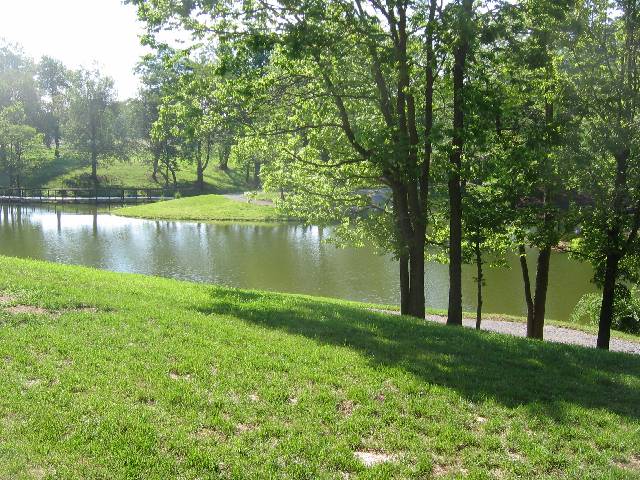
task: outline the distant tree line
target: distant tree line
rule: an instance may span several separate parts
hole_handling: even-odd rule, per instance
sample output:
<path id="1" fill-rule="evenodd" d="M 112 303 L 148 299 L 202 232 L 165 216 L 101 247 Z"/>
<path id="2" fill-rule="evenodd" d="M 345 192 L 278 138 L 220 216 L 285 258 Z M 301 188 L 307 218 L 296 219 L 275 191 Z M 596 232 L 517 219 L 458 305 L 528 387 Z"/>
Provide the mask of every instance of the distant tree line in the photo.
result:
<path id="1" fill-rule="evenodd" d="M 24 54 L 19 46 L 0 42 L 0 186 L 20 187 L 40 168 L 60 164 L 62 155 L 78 157 L 78 165 L 91 167 L 85 183 L 94 187 L 101 184 L 100 166 L 106 162 L 134 160 L 148 164 L 150 177 L 158 183 L 177 185 L 176 173 L 181 168 L 192 168 L 196 173 L 196 185 L 201 189 L 205 188 L 204 173 L 211 162 L 223 170 L 227 170 L 234 132 L 232 123 L 210 114 L 218 110 L 212 97 L 205 95 L 198 96 L 212 76 L 208 74 L 206 62 L 192 61 L 181 52 L 168 49 L 160 55 L 142 58 L 138 70 L 143 83 L 135 98 L 118 100 L 113 79 L 102 74 L 97 68 L 72 70 L 53 58 L 45 56 L 36 62 Z"/>

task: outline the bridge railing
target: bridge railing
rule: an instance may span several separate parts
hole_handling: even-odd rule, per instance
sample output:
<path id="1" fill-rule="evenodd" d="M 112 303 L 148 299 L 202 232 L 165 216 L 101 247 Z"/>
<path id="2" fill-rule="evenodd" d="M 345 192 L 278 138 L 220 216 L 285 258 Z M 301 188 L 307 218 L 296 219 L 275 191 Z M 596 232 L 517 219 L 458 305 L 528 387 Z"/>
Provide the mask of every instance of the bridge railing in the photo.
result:
<path id="1" fill-rule="evenodd" d="M 0 200 L 9 201 L 50 202 L 119 203 L 132 203 L 165 200 L 174 198 L 178 193 L 182 196 L 192 196 L 200 192 L 194 188 L 178 188 L 170 187 L 160 188 L 114 187 L 105 187 L 69 188 L 30 188 L 0 187 Z"/>

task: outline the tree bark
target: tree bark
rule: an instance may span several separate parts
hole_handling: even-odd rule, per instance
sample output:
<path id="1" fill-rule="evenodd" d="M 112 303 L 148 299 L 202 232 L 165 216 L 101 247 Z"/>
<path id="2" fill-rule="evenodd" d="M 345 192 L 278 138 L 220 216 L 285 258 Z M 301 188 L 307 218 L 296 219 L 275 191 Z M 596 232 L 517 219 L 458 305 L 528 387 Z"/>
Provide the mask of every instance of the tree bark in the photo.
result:
<path id="1" fill-rule="evenodd" d="M 157 182 L 157 178 L 159 167 L 160 153 L 158 149 L 154 149 L 153 154 L 153 166 L 152 179 L 156 182 Z"/>
<path id="2" fill-rule="evenodd" d="M 92 180 L 94 185 L 97 189 L 98 184 L 97 167 L 97 152 L 93 148 L 91 153 L 92 171 Z"/>
<path id="3" fill-rule="evenodd" d="M 459 25 L 459 39 L 454 54 L 453 79 L 453 123 L 452 146 L 449 158 L 450 166 L 448 187 L 449 193 L 450 220 L 449 259 L 449 300 L 447 325 L 462 325 L 462 206 L 461 169 L 462 154 L 464 145 L 464 86 L 466 63 L 469 46 L 469 22 L 472 12 L 473 0 L 463 0 L 462 9 Z"/>
<path id="4" fill-rule="evenodd" d="M 219 163 L 218 168 L 223 171 L 228 171 L 228 163 L 230 152 L 231 146 L 224 142 L 220 147 L 219 158 Z"/>
<path id="5" fill-rule="evenodd" d="M 260 177 L 261 163 L 258 161 L 254 161 L 254 175 L 253 180 L 254 186 L 256 189 L 260 188 L 261 184 Z"/>
<path id="6" fill-rule="evenodd" d="M 197 146 L 197 166 L 196 164 L 197 170 L 197 177 L 196 181 L 198 190 L 201 192 L 204 190 L 204 171 L 203 167 L 201 147 L 200 141 Z"/>
<path id="7" fill-rule="evenodd" d="M 411 313 L 410 304 L 411 306 L 410 287 L 409 264 L 409 256 L 406 254 L 401 254 L 399 260 L 400 295 L 401 301 L 401 315 L 410 315 Z"/>
<path id="8" fill-rule="evenodd" d="M 477 300 L 476 323 L 476 329 L 480 331 L 482 319 L 483 295 L 482 290 L 484 278 L 483 277 L 483 269 L 482 252 L 480 246 L 480 242 L 476 241 L 474 246 L 476 259 L 477 275 L 476 281 L 477 283 Z"/>
<path id="9" fill-rule="evenodd" d="M 519 257 L 523 280 L 525 300 L 527 307 L 527 337 L 532 337 L 534 330 L 534 304 L 532 296 L 531 286 L 525 246 L 520 244 L 518 248 L 519 252 Z"/>
<path id="10" fill-rule="evenodd" d="M 615 291 L 615 287 L 618 274 L 620 256 L 614 253 L 608 253 L 606 260 L 605 276 L 603 284 L 603 291 L 602 300 L 599 318 L 599 326 L 597 342 L 597 348 L 602 349 L 609 349 L 610 337 L 610 332 L 614 313 Z"/>
<path id="11" fill-rule="evenodd" d="M 410 250 L 410 279 L 411 315 L 420 318 L 425 318 L 425 305 L 424 282 L 425 269 L 424 252 L 424 233 L 421 241 L 417 238 Z"/>
<path id="12" fill-rule="evenodd" d="M 531 333 L 528 337 L 542 340 L 543 338 L 547 294 L 548 288 L 549 273 L 551 252 L 551 246 L 545 246 L 538 254 L 536 273 L 536 284 L 533 309 L 533 327 Z"/>

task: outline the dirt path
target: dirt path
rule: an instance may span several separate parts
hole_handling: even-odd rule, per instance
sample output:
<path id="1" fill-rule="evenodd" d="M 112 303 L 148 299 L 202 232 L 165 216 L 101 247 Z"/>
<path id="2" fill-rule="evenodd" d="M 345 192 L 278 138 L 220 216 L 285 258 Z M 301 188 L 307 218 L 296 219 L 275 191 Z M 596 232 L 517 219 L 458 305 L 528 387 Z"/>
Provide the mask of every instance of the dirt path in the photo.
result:
<path id="1" fill-rule="evenodd" d="M 545 341 L 568 344 L 578 345 L 595 348 L 597 336 L 578 330 L 550 325 L 544 326 L 544 335 Z M 522 337 L 526 336 L 526 323 L 487 319 L 483 319 L 481 329 L 483 330 Z M 640 342 L 611 338 L 610 345 L 610 350 L 640 355 Z M 426 315 L 426 320 L 437 322 L 443 324 L 446 322 L 446 317 L 437 315 Z M 463 326 L 470 328 L 475 328 L 475 319 L 463 319 Z M 379 311 L 385 313 L 398 314 L 397 311 Z"/>

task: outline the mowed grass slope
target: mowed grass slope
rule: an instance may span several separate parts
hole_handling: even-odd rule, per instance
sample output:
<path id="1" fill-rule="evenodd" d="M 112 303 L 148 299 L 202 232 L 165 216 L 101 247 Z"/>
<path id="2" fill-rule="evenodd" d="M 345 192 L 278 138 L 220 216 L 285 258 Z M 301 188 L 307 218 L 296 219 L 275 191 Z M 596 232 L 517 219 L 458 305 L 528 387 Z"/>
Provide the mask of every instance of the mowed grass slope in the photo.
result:
<path id="1" fill-rule="evenodd" d="M 228 198 L 222 195 L 215 195 L 203 195 L 117 209 L 114 213 L 118 215 L 137 218 L 198 221 L 268 221 L 283 220 L 283 218 L 274 207 L 245 202 Z"/>
<path id="2" fill-rule="evenodd" d="M 415 319 L 374 313 L 350 303 L 226 288 L 0 257 L 0 454 L 0 478 L 159 478 L 495 478 L 630 479 L 640 477 L 640 357 L 543 343 L 426 323 Z M 384 462 L 366 467 L 357 455 Z"/>
<path id="3" fill-rule="evenodd" d="M 91 175 L 91 166 L 85 161 L 69 156 L 63 156 L 59 159 L 53 159 L 45 162 L 24 180 L 25 186 L 32 187 L 61 188 L 86 187 L 92 185 Z M 119 186 L 145 188 L 161 188 L 165 185 L 162 177 L 159 173 L 156 181 L 152 180 L 152 166 L 139 157 L 123 161 L 114 159 L 99 163 L 98 174 L 101 186 Z M 222 193 L 242 191 L 248 188 L 243 174 L 232 169 L 225 171 L 219 170 L 214 163 L 204 171 L 205 191 L 209 193 Z M 196 174 L 194 165 L 182 164 L 177 173 L 178 187 L 184 189 L 193 189 L 196 185 Z"/>

